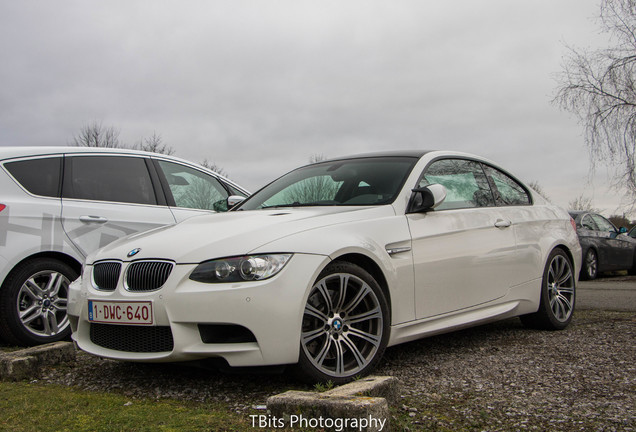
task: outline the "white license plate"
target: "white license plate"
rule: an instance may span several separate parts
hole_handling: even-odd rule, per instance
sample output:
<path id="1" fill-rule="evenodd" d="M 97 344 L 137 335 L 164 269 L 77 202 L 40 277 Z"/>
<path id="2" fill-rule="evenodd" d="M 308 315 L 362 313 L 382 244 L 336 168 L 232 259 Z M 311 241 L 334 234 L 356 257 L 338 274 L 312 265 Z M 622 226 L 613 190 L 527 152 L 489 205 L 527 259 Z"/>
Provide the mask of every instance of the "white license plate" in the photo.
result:
<path id="1" fill-rule="evenodd" d="M 91 322 L 118 324 L 153 325 L 152 302 L 148 301 L 139 301 L 119 302 L 95 300 L 88 300 L 88 317 Z"/>

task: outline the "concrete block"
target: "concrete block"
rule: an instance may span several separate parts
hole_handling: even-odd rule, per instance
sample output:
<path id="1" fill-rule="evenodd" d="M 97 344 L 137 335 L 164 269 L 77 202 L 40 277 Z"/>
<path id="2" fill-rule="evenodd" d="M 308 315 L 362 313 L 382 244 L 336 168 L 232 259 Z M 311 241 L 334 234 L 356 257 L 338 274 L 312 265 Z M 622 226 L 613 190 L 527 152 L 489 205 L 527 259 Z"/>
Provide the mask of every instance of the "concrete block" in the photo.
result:
<path id="1" fill-rule="evenodd" d="M 333 389 L 323 393 L 324 395 L 333 396 L 342 396 L 346 397 L 358 395 L 385 398 L 389 405 L 396 405 L 400 399 L 400 387 L 398 378 L 388 376 L 370 376 Z"/>
<path id="2" fill-rule="evenodd" d="M 56 342 L 53 343 L 0 354 L 0 379 L 16 381 L 26 379 L 35 379 L 39 377 L 43 367 L 57 364 L 75 359 L 76 351 L 72 343 L 68 342 Z"/>
<path id="3" fill-rule="evenodd" d="M 384 432 L 390 430 L 389 419 L 388 401 L 395 403 L 399 398 L 399 381 L 392 377 L 369 377 L 336 388 L 325 392 L 312 392 L 290 391 L 268 398 L 267 402 L 268 416 L 253 416 L 253 426 L 265 425 L 270 426 L 297 428 L 352 431 Z"/>

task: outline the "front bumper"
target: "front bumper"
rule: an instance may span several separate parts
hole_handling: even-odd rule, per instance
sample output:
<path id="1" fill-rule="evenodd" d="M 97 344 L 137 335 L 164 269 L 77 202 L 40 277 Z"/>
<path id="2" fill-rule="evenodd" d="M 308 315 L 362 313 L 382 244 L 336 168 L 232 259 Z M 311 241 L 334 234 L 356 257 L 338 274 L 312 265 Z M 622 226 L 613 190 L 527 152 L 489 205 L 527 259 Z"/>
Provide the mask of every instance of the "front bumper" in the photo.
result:
<path id="1" fill-rule="evenodd" d="M 129 361 L 160 362 L 186 361 L 214 357 L 222 357 L 232 366 L 260 366 L 296 363 L 298 359 L 302 316 L 307 296 L 320 271 L 330 259 L 321 255 L 295 254 L 280 273 L 274 277 L 263 281 L 220 284 L 210 284 L 195 282 L 188 277 L 197 265 L 176 265 L 163 287 L 155 291 L 142 293 L 127 291 L 120 280 L 115 290 L 110 292 L 95 289 L 92 285 L 92 266 L 86 266 L 80 282 L 73 283 L 70 288 L 68 311 L 73 330 L 73 339 L 83 351 L 103 357 Z M 133 352 L 106 348 L 95 343 L 91 336 L 91 323 L 88 318 L 88 300 L 119 301 L 152 301 L 153 326 L 169 328 L 174 342 L 172 350 L 159 352 Z M 243 326 L 254 335 L 256 342 L 222 343 L 203 343 L 198 325 L 219 324 Z M 126 271 L 127 263 L 123 263 L 122 274 Z M 114 326 L 117 324 L 102 324 L 102 326 Z"/>

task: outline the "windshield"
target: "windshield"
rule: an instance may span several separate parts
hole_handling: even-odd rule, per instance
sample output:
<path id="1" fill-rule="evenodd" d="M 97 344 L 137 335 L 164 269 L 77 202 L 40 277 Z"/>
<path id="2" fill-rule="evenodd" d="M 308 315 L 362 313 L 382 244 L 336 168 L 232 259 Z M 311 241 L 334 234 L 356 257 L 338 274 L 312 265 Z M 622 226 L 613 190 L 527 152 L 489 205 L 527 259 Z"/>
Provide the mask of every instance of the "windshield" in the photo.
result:
<path id="1" fill-rule="evenodd" d="M 237 210 L 249 210 L 278 207 L 323 206 L 363 206 L 388 204 L 394 201 L 410 172 L 418 159 L 413 157 L 370 157 L 365 158 L 324 162 L 302 167 L 287 174 L 270 184 L 252 196 L 241 205 Z"/>

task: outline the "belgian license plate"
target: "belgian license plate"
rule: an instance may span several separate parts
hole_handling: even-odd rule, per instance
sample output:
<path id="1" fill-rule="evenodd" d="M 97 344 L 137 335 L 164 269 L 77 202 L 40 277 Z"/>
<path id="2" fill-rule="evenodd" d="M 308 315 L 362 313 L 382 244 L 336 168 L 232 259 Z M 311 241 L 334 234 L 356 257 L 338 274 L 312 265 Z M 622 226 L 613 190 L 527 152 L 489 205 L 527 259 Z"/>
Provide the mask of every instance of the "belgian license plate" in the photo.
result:
<path id="1" fill-rule="evenodd" d="M 93 300 L 88 300 L 88 317 L 90 322 L 117 324 L 153 325 L 152 302 L 148 301 L 132 301 L 124 302 Z"/>

